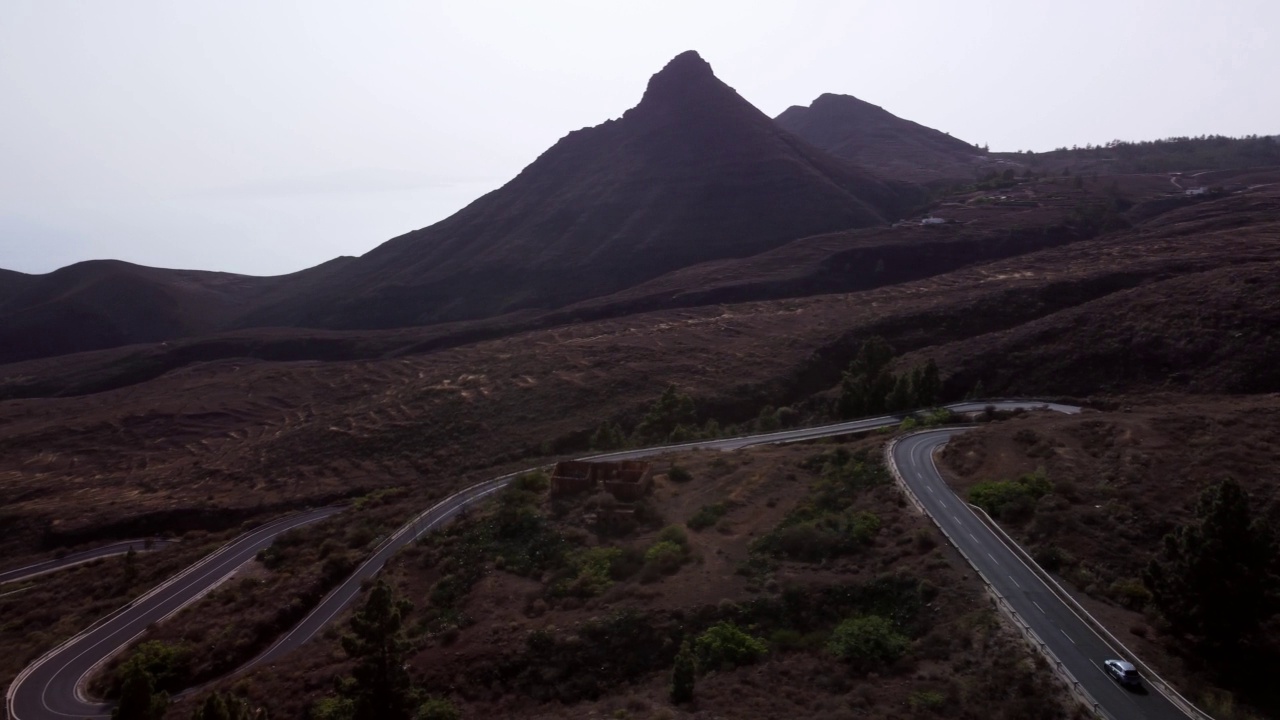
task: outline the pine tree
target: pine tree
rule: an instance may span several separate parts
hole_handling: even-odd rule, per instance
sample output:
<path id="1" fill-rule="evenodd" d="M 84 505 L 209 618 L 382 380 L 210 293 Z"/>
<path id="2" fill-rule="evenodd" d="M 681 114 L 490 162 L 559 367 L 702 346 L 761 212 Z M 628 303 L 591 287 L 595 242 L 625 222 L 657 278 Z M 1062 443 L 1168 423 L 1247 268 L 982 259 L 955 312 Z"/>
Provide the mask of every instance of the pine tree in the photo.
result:
<path id="1" fill-rule="evenodd" d="M 911 391 L 911 397 L 909 403 L 909 407 L 915 408 L 927 405 L 928 403 L 923 402 L 920 397 L 920 390 L 924 380 L 924 371 L 922 366 L 915 366 L 911 371 L 909 375 L 909 379 Z"/>
<path id="2" fill-rule="evenodd" d="M 915 392 L 917 405 L 921 407 L 933 407 L 940 401 L 942 392 L 942 385 L 937 364 L 933 359 L 929 359 L 921 372 L 918 380 L 913 378 L 913 388 Z"/>
<path id="3" fill-rule="evenodd" d="M 124 675 L 119 703 L 112 713 L 112 720 L 162 720 L 168 704 L 167 696 L 155 692 L 153 678 L 138 663 L 126 663 L 123 669 Z"/>
<path id="4" fill-rule="evenodd" d="M 1230 648 L 1250 638 L 1260 625 L 1276 612 L 1277 552 L 1274 537 L 1270 528 L 1252 518 L 1249 496 L 1235 480 L 1229 479 L 1204 491 L 1197 507 L 1198 522 L 1181 527 L 1165 537 L 1162 555 L 1150 562 L 1143 578 L 1157 606 L 1175 631 L 1192 635 L 1206 647 L 1219 649 Z"/>
<path id="5" fill-rule="evenodd" d="M 625 437 L 618 425 L 616 423 L 606 422 L 601 424 L 593 435 L 590 441 L 590 448 L 597 450 L 612 450 L 622 447 L 625 443 Z"/>
<path id="6" fill-rule="evenodd" d="M 863 344 L 842 378 L 841 393 L 837 410 L 841 417 L 855 417 L 880 413 L 886 409 L 885 400 L 894 387 L 894 376 L 887 371 L 895 351 L 882 337 L 874 336 Z"/>
<path id="7" fill-rule="evenodd" d="M 636 433 L 642 441 L 665 440 L 682 425 L 692 427 L 695 421 L 696 409 L 691 396 L 680 393 L 674 385 L 669 385 L 662 395 L 654 404 L 646 415 L 636 427 Z"/>
<path id="8" fill-rule="evenodd" d="M 683 703 L 691 701 L 694 696 L 694 690 L 696 671 L 694 655 L 688 640 L 686 638 L 676 656 L 672 672 L 671 698 L 674 703 Z"/>
<path id="9" fill-rule="evenodd" d="M 889 394 L 886 402 L 887 408 L 890 412 L 899 412 L 909 410 L 913 403 L 913 394 L 911 380 L 908 374 L 904 374 L 896 378 L 892 389 Z"/>
<path id="10" fill-rule="evenodd" d="M 342 637 L 342 647 L 356 662 L 347 692 L 354 703 L 354 720 L 409 720 L 413 710 L 413 696 L 410 679 L 405 666 L 409 645 L 402 632 L 403 615 L 411 610 L 412 604 L 405 600 L 396 598 L 386 581 L 380 581 L 372 588 L 364 605 L 350 621 L 352 633 Z"/>

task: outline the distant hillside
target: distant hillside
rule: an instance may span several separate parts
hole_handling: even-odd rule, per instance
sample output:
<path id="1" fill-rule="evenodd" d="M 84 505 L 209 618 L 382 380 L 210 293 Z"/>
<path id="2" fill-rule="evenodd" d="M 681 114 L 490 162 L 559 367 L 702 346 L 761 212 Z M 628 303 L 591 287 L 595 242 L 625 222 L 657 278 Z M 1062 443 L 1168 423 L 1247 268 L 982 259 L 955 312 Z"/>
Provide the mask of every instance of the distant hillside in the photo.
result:
<path id="1" fill-rule="evenodd" d="M 272 291 L 302 287 L 342 265 L 348 258 L 341 258 L 297 274 L 273 277 L 253 277 L 226 273 L 152 268 L 114 260 L 86 261 L 40 276 L 0 270 L 0 362 L 6 362 L 192 336 L 217 330 L 226 325 L 255 303 L 270 302 Z"/>
<path id="2" fill-rule="evenodd" d="M 921 183 L 944 180 L 968 180 L 992 164 L 979 148 L 944 133 L 898 117 L 879 107 L 847 95 L 823 94 L 808 107 L 792 106 L 775 118 L 778 125 L 822 149 L 886 177 Z"/>
<path id="3" fill-rule="evenodd" d="M 708 260 L 753 255 L 806 235 L 881 224 L 910 210 L 924 197 L 918 187 L 888 182 L 819 151 L 785 131 L 714 76 L 709 65 L 693 51 L 678 56 L 652 78 L 640 104 L 616 120 L 569 134 L 507 184 L 438 224 L 388 241 L 334 276 L 333 284 L 247 316 L 242 325 L 281 325 L 344 328 L 394 327 L 487 317 L 527 308 L 548 309 L 615 292 L 679 268 Z"/>
<path id="4" fill-rule="evenodd" d="M 1131 142 L 1116 140 L 1103 145 L 1067 148 L 1063 147 L 1043 153 L 992 153 L 993 157 L 1019 162 L 1036 171 L 1110 174 L 1231 170 L 1280 166 L 1280 136 L 1253 136 L 1237 138 L 1222 136 L 1174 137 L 1150 141 Z"/>

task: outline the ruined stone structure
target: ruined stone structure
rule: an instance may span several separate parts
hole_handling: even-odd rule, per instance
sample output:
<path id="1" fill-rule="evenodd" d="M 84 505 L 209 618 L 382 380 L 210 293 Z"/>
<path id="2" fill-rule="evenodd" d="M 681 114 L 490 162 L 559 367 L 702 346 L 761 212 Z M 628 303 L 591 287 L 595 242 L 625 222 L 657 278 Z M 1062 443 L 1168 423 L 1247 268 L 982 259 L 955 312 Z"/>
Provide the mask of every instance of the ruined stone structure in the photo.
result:
<path id="1" fill-rule="evenodd" d="M 551 479 L 551 495 L 566 495 L 587 492 L 599 488 L 611 494 L 620 501 L 632 502 L 641 498 L 649 492 L 652 483 L 650 463 L 641 461 L 597 462 L 581 461 L 561 461 L 553 468 Z"/>

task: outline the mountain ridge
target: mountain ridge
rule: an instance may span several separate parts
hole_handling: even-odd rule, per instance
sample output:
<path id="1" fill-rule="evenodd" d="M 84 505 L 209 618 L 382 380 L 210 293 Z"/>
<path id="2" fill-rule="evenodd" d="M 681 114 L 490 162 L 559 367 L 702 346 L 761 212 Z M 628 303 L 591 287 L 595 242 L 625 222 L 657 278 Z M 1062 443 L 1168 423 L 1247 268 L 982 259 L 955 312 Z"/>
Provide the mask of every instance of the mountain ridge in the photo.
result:
<path id="1" fill-rule="evenodd" d="M 249 316 L 245 324 L 283 324 L 334 328 L 393 327 L 480 318 L 527 308 L 549 309 L 621 289 L 685 265 L 716 258 L 750 255 L 806 235 L 880 224 L 907 211 L 924 196 L 911 185 L 890 183 L 828 155 L 784 131 L 716 77 L 696 52 L 680 54 L 651 79 L 641 102 L 617 119 L 569 133 L 506 184 L 439 223 L 389 240 L 357 260 L 343 278 L 349 294 L 340 300 L 315 295 Z"/>
<path id="2" fill-rule="evenodd" d="M 880 107 L 850 95 L 823 93 L 808 106 L 792 105 L 774 119 L 780 126 L 837 157 L 865 166 L 873 167 L 885 177 L 924 183 L 971 179 L 982 170 L 995 163 L 979 148 L 950 135 L 892 114 Z"/>

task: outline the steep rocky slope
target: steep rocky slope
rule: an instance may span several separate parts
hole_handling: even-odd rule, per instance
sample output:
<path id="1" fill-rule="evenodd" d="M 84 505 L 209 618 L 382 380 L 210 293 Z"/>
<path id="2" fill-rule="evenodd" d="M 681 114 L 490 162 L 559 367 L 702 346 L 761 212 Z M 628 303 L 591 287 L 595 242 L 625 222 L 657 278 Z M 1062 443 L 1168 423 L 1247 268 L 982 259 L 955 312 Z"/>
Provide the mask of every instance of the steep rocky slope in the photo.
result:
<path id="1" fill-rule="evenodd" d="M 922 197 L 915 188 L 886 182 L 815 149 L 785 131 L 714 76 L 709 65 L 694 52 L 679 55 L 651 80 L 640 104 L 616 120 L 569 134 L 503 187 L 436 225 L 393 239 L 364 256 L 334 278 L 334 285 L 249 315 L 242 324 L 358 328 L 403 326 L 490 316 L 524 308 L 551 308 L 616 291 L 684 266 L 713 259 L 749 256 L 811 234 L 880 224 L 905 212 Z"/>
<path id="2" fill-rule="evenodd" d="M 896 116 L 877 106 L 848 95 L 822 94 L 809 106 L 792 106 L 775 118 L 777 124 L 823 150 L 885 176 L 915 182 L 954 180 L 968 180 L 994 165 L 979 148 L 942 132 Z"/>

